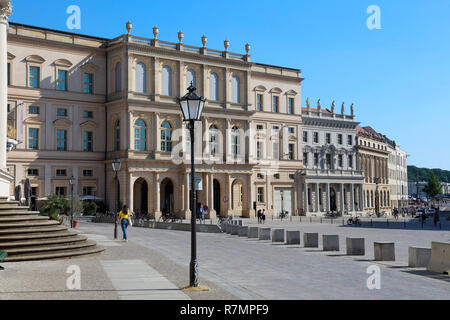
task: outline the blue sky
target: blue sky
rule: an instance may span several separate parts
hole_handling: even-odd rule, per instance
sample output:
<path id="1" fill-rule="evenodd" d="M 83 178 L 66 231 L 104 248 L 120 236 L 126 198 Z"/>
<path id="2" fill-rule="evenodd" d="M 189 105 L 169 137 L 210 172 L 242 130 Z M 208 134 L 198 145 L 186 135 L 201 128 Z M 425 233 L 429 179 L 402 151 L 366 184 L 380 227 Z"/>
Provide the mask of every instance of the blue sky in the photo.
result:
<path id="1" fill-rule="evenodd" d="M 308 96 L 314 103 L 320 98 L 323 106 L 330 105 L 334 99 L 339 107 L 344 100 L 348 108 L 354 102 L 358 121 L 364 126 L 369 125 L 397 142 L 410 155 L 409 164 L 422 167 L 450 169 L 450 58 L 450 0 L 415 1 L 399 0 L 315 0 L 204 1 L 94 0 L 44 0 L 38 1 L 12 0 L 14 6 L 11 21 L 44 27 L 109 38 L 125 33 L 125 22 L 129 20 L 134 24 L 133 34 L 145 37 L 152 37 L 152 26 L 157 25 L 160 30 L 159 39 L 177 42 L 177 31 L 181 30 L 185 33 L 184 43 L 200 46 L 202 34 L 208 36 L 208 47 L 222 50 L 225 38 L 230 41 L 230 51 L 244 53 L 244 44 L 251 43 L 252 61 L 302 69 L 303 75 L 302 104 Z M 69 5 L 78 5 L 81 9 L 81 30 L 67 30 L 66 23 L 68 16 L 66 10 Z M 381 10 L 381 30 L 368 30 L 366 23 L 370 15 L 365 12 L 370 5 L 378 5 Z"/>

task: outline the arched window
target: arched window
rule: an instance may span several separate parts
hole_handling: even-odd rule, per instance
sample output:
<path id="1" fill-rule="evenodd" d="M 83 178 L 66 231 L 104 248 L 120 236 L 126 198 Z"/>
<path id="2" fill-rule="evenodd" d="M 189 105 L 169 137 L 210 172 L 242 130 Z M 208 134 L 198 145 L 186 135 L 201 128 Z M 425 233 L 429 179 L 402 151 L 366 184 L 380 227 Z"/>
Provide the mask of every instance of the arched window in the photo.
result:
<path id="1" fill-rule="evenodd" d="M 219 152 L 219 131 L 217 127 L 218 126 L 212 125 L 209 129 L 210 154 L 213 156 L 217 155 Z"/>
<path id="2" fill-rule="evenodd" d="M 240 132 L 239 128 L 235 126 L 235 127 L 232 128 L 231 136 L 232 148 L 232 154 L 236 156 L 240 154 Z"/>
<path id="3" fill-rule="evenodd" d="M 172 127 L 170 123 L 166 121 L 164 121 L 161 126 L 161 151 L 164 152 L 171 152 L 172 150 Z"/>
<path id="4" fill-rule="evenodd" d="M 192 84 L 195 88 L 197 86 L 196 81 L 196 74 L 194 70 L 192 69 L 188 69 L 186 75 L 186 88 L 187 88 Z"/>
<path id="5" fill-rule="evenodd" d="M 122 90 L 122 79 L 121 66 L 121 62 L 119 62 L 116 64 L 115 71 L 115 91 L 117 92 L 121 92 Z"/>
<path id="6" fill-rule="evenodd" d="M 121 133 L 120 124 L 120 120 L 118 120 L 115 122 L 114 129 L 114 151 L 119 151 L 121 147 L 120 137 Z"/>
<path id="7" fill-rule="evenodd" d="M 147 91 L 146 71 L 146 65 L 142 62 L 138 62 L 136 65 L 136 78 L 135 80 L 136 92 L 141 93 L 146 93 Z"/>
<path id="8" fill-rule="evenodd" d="M 240 99 L 241 94 L 240 87 L 240 80 L 238 76 L 234 75 L 233 74 L 232 81 L 232 102 L 235 103 L 241 103 L 241 97 Z"/>
<path id="9" fill-rule="evenodd" d="M 219 101 L 219 78 L 217 74 L 213 72 L 210 75 L 210 100 L 213 101 Z"/>
<path id="10" fill-rule="evenodd" d="M 169 66 L 165 65 L 164 64 L 162 71 L 162 95 L 168 96 L 172 96 L 172 70 Z"/>
<path id="11" fill-rule="evenodd" d="M 137 120 L 136 120 L 134 128 L 135 128 L 135 150 L 140 151 L 146 151 L 147 149 L 147 126 L 144 120 L 143 119 L 139 119 Z"/>

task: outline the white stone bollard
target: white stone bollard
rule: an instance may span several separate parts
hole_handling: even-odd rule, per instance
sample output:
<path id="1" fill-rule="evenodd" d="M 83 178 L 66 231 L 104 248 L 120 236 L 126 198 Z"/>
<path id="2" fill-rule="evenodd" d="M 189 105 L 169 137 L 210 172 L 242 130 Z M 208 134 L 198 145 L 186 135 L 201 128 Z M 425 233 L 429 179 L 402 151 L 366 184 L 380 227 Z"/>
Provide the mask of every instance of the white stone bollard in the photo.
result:
<path id="1" fill-rule="evenodd" d="M 374 251 L 375 261 L 395 261 L 395 243 L 389 242 L 375 242 L 374 245 Z"/>
<path id="2" fill-rule="evenodd" d="M 431 248 L 427 248 L 409 247 L 408 250 L 408 266 L 412 268 L 420 268 L 425 267 L 425 268 L 429 265 L 431 257 Z"/>
<path id="3" fill-rule="evenodd" d="M 231 230 L 231 235 L 238 235 L 239 231 L 239 225 L 235 224 L 237 225 L 232 225 Z"/>
<path id="4" fill-rule="evenodd" d="M 431 255 L 430 263 L 426 269 L 433 272 L 450 274 L 450 243 L 446 243 L 432 242 Z"/>
<path id="5" fill-rule="evenodd" d="M 318 248 L 318 233 L 304 233 L 304 247 L 311 248 Z"/>
<path id="6" fill-rule="evenodd" d="M 365 254 L 365 239 L 363 238 L 348 238 L 346 239 L 347 251 L 347 255 L 350 256 L 364 256 Z"/>
<path id="7" fill-rule="evenodd" d="M 249 229 L 247 226 L 239 226 L 238 236 L 241 237 L 248 237 L 248 233 Z"/>
<path id="8" fill-rule="evenodd" d="M 285 230 L 283 229 L 273 229 L 272 232 L 272 242 L 283 243 L 285 242 Z"/>
<path id="9" fill-rule="evenodd" d="M 248 234 L 248 238 L 253 239 L 258 239 L 259 237 L 259 229 L 261 228 L 257 227 L 249 227 Z"/>
<path id="10" fill-rule="evenodd" d="M 300 245 L 301 240 L 300 239 L 300 231 L 286 231 L 286 243 L 289 245 Z"/>
<path id="11" fill-rule="evenodd" d="M 271 229 L 269 228 L 260 228 L 259 231 L 259 240 L 271 240 Z"/>
<path id="12" fill-rule="evenodd" d="M 337 235 L 323 235 L 323 251 L 338 251 L 340 250 L 339 241 L 339 236 Z"/>

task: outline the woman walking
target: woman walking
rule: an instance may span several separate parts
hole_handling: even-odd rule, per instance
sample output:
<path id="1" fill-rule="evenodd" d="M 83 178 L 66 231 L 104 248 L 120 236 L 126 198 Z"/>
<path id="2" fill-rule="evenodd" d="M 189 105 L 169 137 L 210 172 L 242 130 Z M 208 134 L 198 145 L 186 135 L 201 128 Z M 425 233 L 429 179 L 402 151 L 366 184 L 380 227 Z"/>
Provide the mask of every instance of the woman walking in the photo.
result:
<path id="1" fill-rule="evenodd" d="M 130 224 L 130 218 L 131 214 L 128 209 L 126 205 L 124 205 L 122 210 L 121 210 L 119 214 L 120 218 L 123 235 L 123 240 L 127 242 L 128 242 L 127 233 L 127 229 Z"/>

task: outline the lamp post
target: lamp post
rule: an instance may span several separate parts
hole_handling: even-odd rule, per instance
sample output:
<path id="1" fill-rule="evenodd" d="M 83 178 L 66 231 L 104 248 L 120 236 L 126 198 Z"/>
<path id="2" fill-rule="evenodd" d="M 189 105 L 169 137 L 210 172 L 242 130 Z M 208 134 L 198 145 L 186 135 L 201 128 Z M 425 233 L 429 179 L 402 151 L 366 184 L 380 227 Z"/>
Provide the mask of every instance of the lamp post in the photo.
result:
<path id="1" fill-rule="evenodd" d="M 74 180 L 73 174 L 69 180 L 69 182 L 71 186 L 71 228 L 73 228 L 73 216 L 74 210 L 73 212 L 74 200 L 73 192 L 74 186 Z"/>
<path id="2" fill-rule="evenodd" d="M 115 173 L 115 206 L 114 225 L 115 223 L 114 230 L 114 239 L 117 239 L 117 217 L 119 205 L 119 195 L 118 176 L 118 172 L 120 171 L 121 167 L 121 163 L 120 159 L 115 159 L 112 163 L 112 168 Z"/>
<path id="3" fill-rule="evenodd" d="M 376 187 L 375 204 L 375 209 L 377 217 L 381 216 L 380 215 L 380 210 L 379 188 L 379 184 L 381 183 L 381 179 L 379 178 L 375 178 Z"/>
<path id="4" fill-rule="evenodd" d="M 198 287 L 198 266 L 196 248 L 196 226 L 197 204 L 197 197 L 195 187 L 195 146 L 194 127 L 196 121 L 201 121 L 201 117 L 206 100 L 204 98 L 197 95 L 196 90 L 191 81 L 191 86 L 187 88 L 188 92 L 185 96 L 178 100 L 183 116 L 185 122 L 189 122 L 189 126 L 191 142 L 191 204 L 192 208 L 191 219 L 191 251 L 190 274 L 190 287 Z"/>

